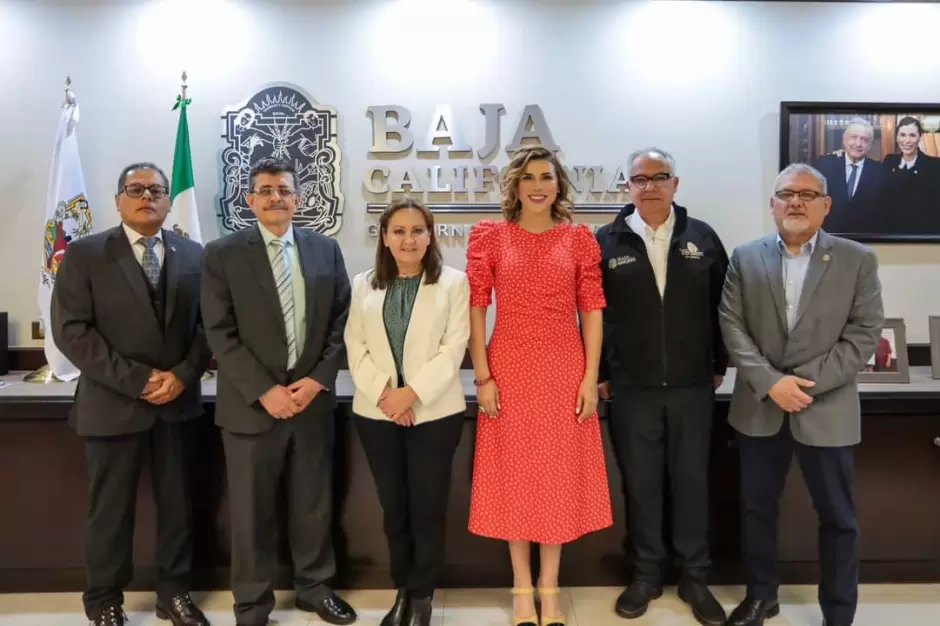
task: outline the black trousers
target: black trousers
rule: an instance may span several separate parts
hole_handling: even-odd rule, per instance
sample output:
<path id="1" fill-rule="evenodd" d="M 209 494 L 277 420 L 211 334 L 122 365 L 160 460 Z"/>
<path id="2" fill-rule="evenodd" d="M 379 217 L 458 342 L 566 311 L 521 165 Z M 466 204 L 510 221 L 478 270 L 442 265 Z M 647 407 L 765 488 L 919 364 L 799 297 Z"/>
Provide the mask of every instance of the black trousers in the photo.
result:
<path id="1" fill-rule="evenodd" d="M 743 547 L 747 576 L 748 596 L 760 599 L 776 599 L 780 582 L 777 547 L 779 502 L 794 451 L 819 519 L 820 580 L 818 597 L 824 616 L 828 624 L 852 624 L 857 606 L 859 566 L 859 532 L 853 493 L 854 469 L 854 447 L 811 447 L 793 440 L 788 418 L 779 433 L 771 437 L 751 437 L 738 433 L 741 464 Z"/>
<path id="2" fill-rule="evenodd" d="M 334 418 L 331 407 L 285 420 L 275 420 L 272 430 L 259 434 L 236 434 L 223 429 L 222 434 L 226 463 L 232 534 L 232 586 L 235 603 L 234 612 L 238 624 L 265 625 L 275 605 L 273 582 L 278 564 L 277 538 L 279 529 L 277 524 L 278 498 L 282 481 L 286 481 L 288 535 L 294 571 L 294 585 L 297 599 L 310 603 L 317 603 L 332 592 L 325 582 L 335 575 L 335 557 L 331 538 L 332 508 L 332 458 L 334 435 Z"/>
<path id="3" fill-rule="evenodd" d="M 673 515 L 672 541 L 683 575 L 686 579 L 705 582 L 711 565 L 708 544 L 708 467 L 714 396 L 713 387 L 689 387 L 691 388 L 613 390 L 610 423 L 611 435 L 617 461 L 624 479 L 624 495 L 628 511 L 629 534 L 634 554 L 635 578 L 654 584 L 661 584 L 668 555 L 664 539 L 663 516 L 665 479 L 668 474 Z"/>
<path id="4" fill-rule="evenodd" d="M 462 413 L 411 427 L 400 427 L 388 420 L 378 420 L 356 416 L 355 423 L 375 481 L 384 516 L 384 529 L 388 540 L 392 578 L 397 588 L 406 588 L 413 597 L 432 597 L 444 558 L 446 516 L 453 458 L 461 437 L 464 422 Z"/>
<path id="5" fill-rule="evenodd" d="M 189 591 L 192 560 L 191 470 L 198 426 L 195 420 L 173 424 L 158 420 L 149 431 L 119 436 L 85 438 L 85 458 L 89 481 L 88 506 L 85 532 L 87 585 L 82 598 L 86 614 L 91 621 L 107 605 L 123 605 L 123 590 L 131 581 L 133 574 L 133 543 L 136 504 L 142 459 L 150 452 L 152 480 L 157 512 L 157 532 L 156 553 L 158 598 L 168 603 L 179 592 Z"/>

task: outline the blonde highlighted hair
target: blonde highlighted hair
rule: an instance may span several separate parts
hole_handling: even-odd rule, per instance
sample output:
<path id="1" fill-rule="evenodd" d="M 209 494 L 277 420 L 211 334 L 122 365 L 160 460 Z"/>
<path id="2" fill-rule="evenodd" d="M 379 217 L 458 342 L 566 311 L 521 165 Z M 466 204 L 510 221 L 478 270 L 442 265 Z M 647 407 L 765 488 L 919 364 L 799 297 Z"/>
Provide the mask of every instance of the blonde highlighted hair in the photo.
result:
<path id="1" fill-rule="evenodd" d="M 518 194 L 518 185 L 529 163 L 533 161 L 549 161 L 553 166 L 558 185 L 558 194 L 551 208 L 552 217 L 557 221 L 573 222 L 573 186 L 567 173 L 557 156 L 551 151 L 539 145 L 523 146 L 514 152 L 502 182 L 502 192 L 501 207 L 504 218 L 509 221 L 517 221 L 522 211 L 521 201 Z"/>

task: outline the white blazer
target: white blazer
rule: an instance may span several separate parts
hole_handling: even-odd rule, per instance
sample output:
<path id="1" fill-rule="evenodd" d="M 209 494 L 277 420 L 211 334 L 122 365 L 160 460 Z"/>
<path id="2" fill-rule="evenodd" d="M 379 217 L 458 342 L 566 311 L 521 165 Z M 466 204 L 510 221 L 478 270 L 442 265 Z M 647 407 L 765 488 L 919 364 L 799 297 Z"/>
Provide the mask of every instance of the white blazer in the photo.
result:
<path id="1" fill-rule="evenodd" d="M 436 284 L 425 284 L 423 277 L 416 296 L 405 339 L 403 353 L 403 378 L 419 398 L 412 406 L 416 425 L 462 412 L 467 408 L 464 391 L 459 375 L 460 367 L 465 355 L 470 333 L 469 283 L 465 273 L 445 265 Z M 378 406 L 380 396 L 387 385 L 397 387 L 396 367 L 385 328 L 383 313 L 386 290 L 371 288 L 369 271 L 355 275 L 348 318 L 344 334 L 350 373 L 355 386 L 353 413 L 367 418 L 388 419 Z"/>

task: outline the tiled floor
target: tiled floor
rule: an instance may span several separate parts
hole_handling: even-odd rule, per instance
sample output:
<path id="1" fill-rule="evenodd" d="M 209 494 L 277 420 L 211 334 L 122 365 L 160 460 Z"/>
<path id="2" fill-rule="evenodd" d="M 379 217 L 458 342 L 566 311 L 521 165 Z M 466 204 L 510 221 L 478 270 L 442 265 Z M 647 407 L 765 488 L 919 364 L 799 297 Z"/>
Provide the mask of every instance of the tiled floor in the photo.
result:
<path id="1" fill-rule="evenodd" d="M 861 587 L 861 600 L 855 626 L 940 626 L 940 585 L 872 585 Z M 569 626 L 696 626 L 687 608 L 677 597 L 674 589 L 669 589 L 661 599 L 654 602 L 645 616 L 632 622 L 620 619 L 613 613 L 612 608 L 620 588 L 572 588 L 562 591 Z M 438 591 L 435 600 L 434 626 L 509 626 L 510 614 L 511 600 L 507 589 L 451 589 Z M 0 595 L 0 626 L 62 626 L 86 624 L 79 594 L 38 594 L 34 595 Z M 781 590 L 782 614 L 767 622 L 767 626 L 820 626 L 822 618 L 816 602 L 815 587 L 786 587 Z M 394 598 L 394 590 L 344 592 L 340 594 L 353 604 L 360 614 L 358 626 L 377 626 Z M 193 595 L 206 612 L 213 626 L 233 626 L 230 592 Z M 125 607 L 133 626 L 167 626 L 153 615 L 151 593 L 129 593 Z M 321 621 L 293 609 L 292 594 L 278 594 L 278 607 L 272 617 L 276 626 L 306 626 L 323 625 Z M 743 588 L 717 587 L 713 591 L 729 612 L 741 597 Z"/>

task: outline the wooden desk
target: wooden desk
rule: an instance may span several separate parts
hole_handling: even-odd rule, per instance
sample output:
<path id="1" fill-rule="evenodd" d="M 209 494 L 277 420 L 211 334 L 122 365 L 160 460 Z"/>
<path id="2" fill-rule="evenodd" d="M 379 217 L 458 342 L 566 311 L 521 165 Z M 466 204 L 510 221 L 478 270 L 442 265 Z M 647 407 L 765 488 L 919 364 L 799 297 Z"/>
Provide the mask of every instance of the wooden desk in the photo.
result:
<path id="1" fill-rule="evenodd" d="M 0 492 L 4 509 L 0 521 L 0 592 L 79 591 L 84 587 L 83 534 L 87 487 L 82 442 L 66 423 L 75 384 L 34 385 L 21 382 L 23 373 L 0 378 L 11 385 L 0 387 Z M 931 380 L 929 367 L 911 368 L 911 384 L 862 385 L 863 441 L 857 452 L 857 497 L 861 529 L 862 579 L 866 582 L 940 582 L 940 450 L 932 441 L 940 432 L 940 381 Z M 340 588 L 391 587 L 381 511 L 361 445 L 347 421 L 353 387 L 346 371 L 338 379 L 337 438 L 335 469 L 335 526 Z M 222 448 L 218 430 L 213 424 L 215 381 L 203 382 L 206 411 L 197 466 L 194 473 L 195 582 L 198 589 L 228 589 L 229 541 L 228 509 Z M 471 404 L 454 464 L 443 587 L 510 586 L 512 570 L 504 543 L 471 535 L 467 530 L 476 409 Z M 710 521 L 715 583 L 742 584 L 739 541 L 738 457 L 726 418 L 733 371 L 717 393 L 710 473 Z M 565 586 L 622 585 L 629 579 L 630 564 L 621 547 L 627 535 L 622 488 L 605 422 L 603 426 L 615 520 L 613 527 L 587 536 L 566 547 L 563 557 L 561 581 Z M 813 583 L 817 581 L 817 526 L 810 499 L 797 470 L 791 474 L 781 502 L 780 553 L 784 583 Z M 152 589 L 154 584 L 155 517 L 149 470 L 142 473 L 135 540 L 135 589 Z M 291 588 L 289 557 L 282 530 L 279 588 Z M 469 400 L 473 402 L 472 371 L 462 373 Z"/>

